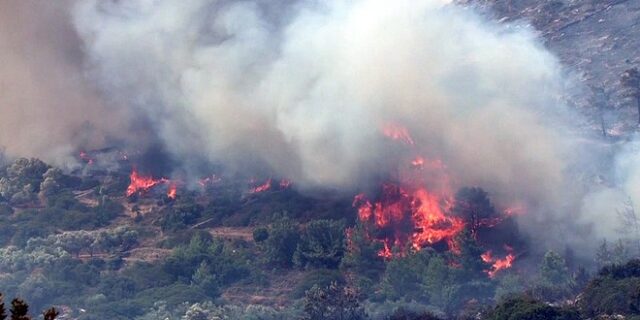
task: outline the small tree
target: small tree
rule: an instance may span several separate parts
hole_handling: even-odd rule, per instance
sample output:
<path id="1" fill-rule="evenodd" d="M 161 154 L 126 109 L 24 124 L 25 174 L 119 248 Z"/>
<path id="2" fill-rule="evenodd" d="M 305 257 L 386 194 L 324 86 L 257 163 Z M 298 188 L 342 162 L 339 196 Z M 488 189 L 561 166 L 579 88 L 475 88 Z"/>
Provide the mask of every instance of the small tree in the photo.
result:
<path id="1" fill-rule="evenodd" d="M 299 266 L 303 267 L 309 265 L 316 267 L 337 268 L 340 264 L 345 252 L 344 232 L 345 228 L 344 222 L 340 221 L 326 220 L 317 220 L 308 223 L 304 230 L 300 241 L 294 254 L 294 263 Z"/>
<path id="2" fill-rule="evenodd" d="M 640 72 L 637 67 L 635 67 L 625 71 L 622 75 L 622 84 L 630 89 L 630 94 L 635 100 L 638 111 L 638 124 L 640 124 Z"/>
<path id="3" fill-rule="evenodd" d="M 456 240 L 460 250 L 460 255 L 457 257 L 462 271 L 461 277 L 463 280 L 482 279 L 487 277 L 485 271 L 489 269 L 490 264 L 482 260 L 481 257 L 485 250 L 479 246 L 476 240 L 474 239 L 470 230 L 466 229 L 457 236 Z"/>
<path id="4" fill-rule="evenodd" d="M 31 319 L 28 315 L 28 311 L 29 307 L 28 306 L 23 300 L 15 298 L 11 303 L 12 307 L 11 308 L 11 320 L 31 320 Z"/>
<path id="5" fill-rule="evenodd" d="M 606 129 L 605 114 L 610 105 L 610 100 L 611 92 L 607 91 L 604 86 L 600 86 L 593 88 L 594 94 L 592 104 L 598 109 L 598 113 L 600 122 L 601 130 L 603 137 L 606 137 L 607 134 Z"/>
<path id="6" fill-rule="evenodd" d="M 453 214 L 460 217 L 465 220 L 472 237 L 476 238 L 478 230 L 485 220 L 491 218 L 495 213 L 495 209 L 490 201 L 487 192 L 480 188 L 476 187 L 463 187 L 456 193 L 454 205 L 452 210 Z"/>
<path id="7" fill-rule="evenodd" d="M 268 232 L 269 234 L 268 238 L 264 241 L 265 251 L 267 262 L 284 267 L 290 267 L 293 262 L 293 256 L 300 240 L 300 237 L 297 224 L 287 217 L 278 218 L 270 227 Z"/>
<path id="8" fill-rule="evenodd" d="M 596 256 L 595 259 L 599 269 L 600 268 L 601 268 L 612 263 L 613 260 L 611 251 L 609 250 L 607 240 L 605 239 L 604 238 L 601 244 L 596 252 Z"/>

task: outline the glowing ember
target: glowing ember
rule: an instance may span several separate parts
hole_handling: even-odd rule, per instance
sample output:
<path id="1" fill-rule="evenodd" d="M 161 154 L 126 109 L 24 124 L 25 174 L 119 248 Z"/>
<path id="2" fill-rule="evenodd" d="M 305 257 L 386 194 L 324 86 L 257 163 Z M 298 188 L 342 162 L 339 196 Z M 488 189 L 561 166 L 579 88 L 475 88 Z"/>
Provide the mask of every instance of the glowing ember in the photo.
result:
<path id="1" fill-rule="evenodd" d="M 387 124 L 382 127 L 382 132 L 385 136 L 394 140 L 400 141 L 408 145 L 414 145 L 414 141 L 406 128 L 395 124 Z"/>
<path id="2" fill-rule="evenodd" d="M 425 246 L 430 246 L 445 240 L 450 248 L 456 247 L 452 240 L 464 229 L 464 222 L 459 218 L 445 215 L 438 197 L 423 188 L 410 192 L 394 184 L 384 184 L 382 194 L 379 200 L 373 203 L 367 199 L 363 193 L 355 196 L 353 205 L 358 208 L 358 216 L 361 221 L 373 224 L 380 232 L 376 233 L 381 235 L 377 240 L 382 242 L 385 247 L 378 255 L 386 257 L 391 254 L 390 248 L 392 244 L 404 249 L 408 244 L 418 250 Z"/>
<path id="3" fill-rule="evenodd" d="M 506 208 L 504 211 L 504 215 L 507 216 L 512 217 L 510 216 L 520 215 L 524 214 L 526 210 L 524 206 L 524 205 L 519 204 L 514 206 Z"/>
<path id="4" fill-rule="evenodd" d="M 379 253 L 378 251 L 378 256 L 382 257 L 386 259 L 390 259 L 392 256 L 393 255 L 390 248 L 388 243 L 386 242 L 387 241 L 383 242 L 384 247 L 383 248 Z"/>
<path id="5" fill-rule="evenodd" d="M 79 156 L 80 159 L 85 162 L 89 165 L 91 165 L 94 163 L 94 159 L 87 153 L 84 151 L 80 151 Z"/>
<path id="6" fill-rule="evenodd" d="M 512 267 L 512 265 L 515 260 L 515 256 L 512 252 L 512 248 L 505 246 L 508 252 L 507 256 L 502 259 L 497 258 L 493 257 L 491 249 L 481 255 L 481 259 L 486 263 L 492 264 L 491 269 L 486 271 L 490 278 L 494 278 L 497 272 L 501 270 L 507 269 Z"/>
<path id="7" fill-rule="evenodd" d="M 266 191 L 270 189 L 271 189 L 272 181 L 272 179 L 268 179 L 266 182 L 260 185 L 254 187 L 250 189 L 249 193 L 258 193 Z"/>
<path id="8" fill-rule="evenodd" d="M 419 156 L 415 158 L 415 159 L 411 161 L 412 166 L 413 166 L 417 168 L 423 168 L 425 161 L 423 157 Z"/>
<path id="9" fill-rule="evenodd" d="M 172 182 L 169 185 L 167 193 L 167 197 L 171 199 L 175 199 L 177 195 L 177 184 Z"/>
<path id="10" fill-rule="evenodd" d="M 202 186 L 202 187 L 206 187 L 208 185 L 212 185 L 222 181 L 222 179 L 214 174 L 213 176 L 203 178 L 198 180 L 198 184 Z"/>
<path id="11" fill-rule="evenodd" d="M 136 193 L 142 193 L 147 191 L 159 184 L 167 182 L 168 180 L 164 178 L 159 179 L 155 179 L 150 176 L 145 176 L 141 175 L 134 169 L 130 175 L 130 183 L 126 191 L 126 196 L 131 196 Z"/>
<path id="12" fill-rule="evenodd" d="M 290 187 L 292 183 L 290 180 L 286 179 L 282 179 L 279 184 L 279 185 L 281 189 L 286 189 Z"/>

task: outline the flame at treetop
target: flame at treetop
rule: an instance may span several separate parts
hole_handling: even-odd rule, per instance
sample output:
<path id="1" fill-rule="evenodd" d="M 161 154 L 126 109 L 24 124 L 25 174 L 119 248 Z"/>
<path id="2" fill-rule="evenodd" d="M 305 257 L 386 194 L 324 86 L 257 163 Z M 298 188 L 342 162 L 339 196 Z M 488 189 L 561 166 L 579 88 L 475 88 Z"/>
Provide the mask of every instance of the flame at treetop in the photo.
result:
<path id="1" fill-rule="evenodd" d="M 476 228 L 494 228 L 517 212 L 522 212 L 522 209 L 515 207 L 504 211 L 503 215 L 486 217 L 477 221 L 467 221 L 464 214 L 454 215 L 454 207 L 457 203 L 451 195 L 452 177 L 448 174 L 446 165 L 438 159 L 432 160 L 421 155 L 407 129 L 397 125 L 386 125 L 381 128 L 383 134 L 393 140 L 403 143 L 407 148 L 407 157 L 399 157 L 400 163 L 395 180 L 399 183 L 383 183 L 381 192 L 371 199 L 363 193 L 354 196 L 353 206 L 357 209 L 358 219 L 362 222 L 367 239 L 381 243 L 382 247 L 377 254 L 386 259 L 394 258 L 393 246 L 399 248 L 401 256 L 408 247 L 418 250 L 428 246 L 441 250 L 445 248 L 455 254 L 461 254 L 460 244 L 456 240 L 458 235 L 473 222 Z M 504 246 L 509 249 L 507 256 L 501 259 L 493 257 L 490 249 L 479 258 L 492 265 L 486 272 L 491 277 L 501 270 L 511 267 L 515 259 L 510 247 Z M 453 265 L 458 264 L 454 258 L 449 263 Z M 473 234 L 474 241 L 478 241 L 477 234 Z M 492 248 L 496 244 L 486 243 Z"/>
<path id="2" fill-rule="evenodd" d="M 136 193 L 141 192 L 145 192 L 149 190 L 158 184 L 165 183 L 169 181 L 165 178 L 155 179 L 151 176 L 146 176 L 139 174 L 135 167 L 130 174 L 130 183 L 126 191 L 126 196 L 131 196 Z"/>

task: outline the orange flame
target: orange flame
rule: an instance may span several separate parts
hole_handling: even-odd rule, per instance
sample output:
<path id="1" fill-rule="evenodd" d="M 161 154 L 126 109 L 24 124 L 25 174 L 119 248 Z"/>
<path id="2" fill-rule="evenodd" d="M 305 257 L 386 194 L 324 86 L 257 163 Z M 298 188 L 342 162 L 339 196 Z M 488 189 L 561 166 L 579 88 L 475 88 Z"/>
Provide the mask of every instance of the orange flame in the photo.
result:
<path id="1" fill-rule="evenodd" d="M 486 252 L 481 255 L 481 259 L 486 263 L 492 264 L 491 268 L 486 271 L 490 278 L 494 278 L 499 271 L 513 267 L 512 265 L 516 258 L 512 251 L 512 248 L 505 246 L 508 252 L 508 254 L 502 259 L 492 257 L 492 251 L 490 250 Z"/>
<path id="2" fill-rule="evenodd" d="M 400 141 L 408 145 L 414 145 L 414 142 L 407 128 L 393 123 L 389 123 L 382 127 L 382 134 L 391 139 Z"/>
<path id="3" fill-rule="evenodd" d="M 425 163 L 425 159 L 421 156 L 417 156 L 414 160 L 411 161 L 412 166 L 416 167 L 417 168 L 422 169 Z"/>
<path id="4" fill-rule="evenodd" d="M 279 185 L 281 189 L 286 189 L 290 187 L 292 183 L 290 180 L 286 179 L 281 179 Z"/>
<path id="5" fill-rule="evenodd" d="M 254 187 L 250 189 L 249 193 L 258 193 L 266 191 L 270 189 L 271 189 L 272 183 L 272 179 L 268 179 L 266 182 L 260 185 Z"/>
<path id="6" fill-rule="evenodd" d="M 198 180 L 198 184 L 202 187 L 207 187 L 205 186 L 215 184 L 217 183 L 221 181 L 222 181 L 222 179 L 214 174 L 208 177 L 203 178 Z"/>
<path id="7" fill-rule="evenodd" d="M 172 182 L 173 183 L 170 183 L 168 188 L 167 195 L 168 198 L 173 199 L 175 200 L 177 195 L 177 184 Z"/>
<path id="8" fill-rule="evenodd" d="M 89 165 L 91 165 L 94 163 L 94 159 L 87 153 L 84 151 L 80 151 L 79 156 L 79 158 L 85 162 Z"/>
<path id="9" fill-rule="evenodd" d="M 126 196 L 131 196 L 136 193 L 140 192 L 141 193 L 145 192 L 149 190 L 158 184 L 167 182 L 168 180 L 164 178 L 156 179 L 150 176 L 144 176 L 139 174 L 136 169 L 133 169 L 130 175 L 130 183 L 126 191 Z"/>
<path id="10" fill-rule="evenodd" d="M 455 249 L 454 239 L 464 228 L 464 223 L 460 218 L 446 216 L 443 211 L 438 197 L 422 188 L 409 192 L 394 184 L 384 184 L 381 199 L 373 203 L 363 194 L 356 195 L 353 204 L 358 209 L 358 216 L 361 221 L 371 223 L 384 235 L 376 240 L 383 242 L 385 247 L 378 255 L 385 257 L 391 255 L 390 243 L 403 248 L 409 245 L 418 250 L 425 246 L 429 246 L 445 240 L 451 249 Z"/>

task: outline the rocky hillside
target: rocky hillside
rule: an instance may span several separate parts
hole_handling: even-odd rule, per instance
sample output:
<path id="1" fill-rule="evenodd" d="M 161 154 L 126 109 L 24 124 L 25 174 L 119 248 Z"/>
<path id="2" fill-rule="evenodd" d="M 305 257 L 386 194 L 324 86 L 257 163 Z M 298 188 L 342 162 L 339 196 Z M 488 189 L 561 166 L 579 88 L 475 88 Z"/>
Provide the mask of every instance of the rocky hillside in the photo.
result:
<path id="1" fill-rule="evenodd" d="M 571 103 L 583 110 L 589 117 L 590 122 L 596 127 L 600 127 L 600 113 L 595 104 L 598 88 L 602 88 L 608 97 L 605 108 L 604 116 L 608 133 L 614 135 L 633 132 L 637 126 L 638 117 L 635 102 L 631 99 L 620 81 L 622 73 L 629 68 L 640 66 L 640 1 L 635 0 L 462 0 L 466 3 L 479 6 L 498 20 L 507 22 L 524 21 L 534 26 L 545 40 L 547 45 L 561 60 L 566 67 L 567 72 L 578 80 L 575 93 L 571 98 Z"/>

